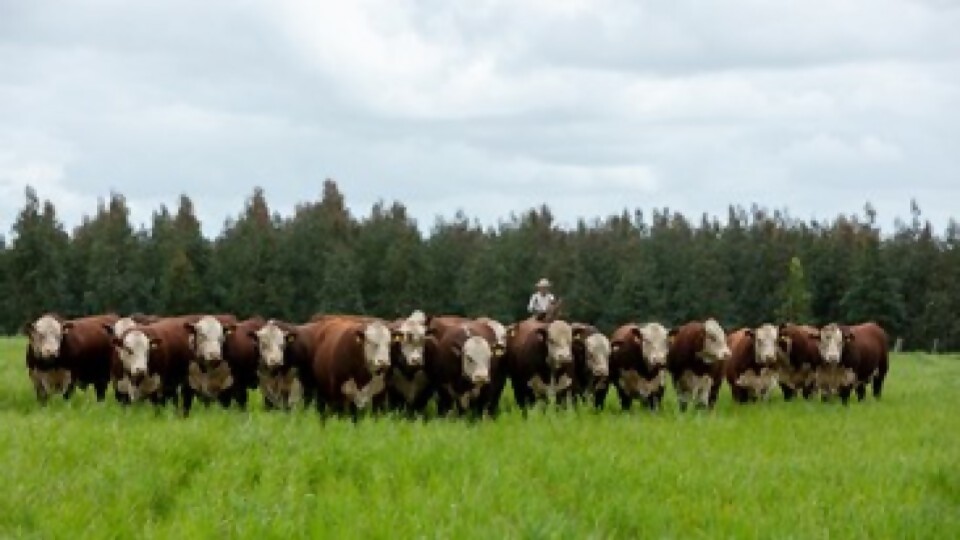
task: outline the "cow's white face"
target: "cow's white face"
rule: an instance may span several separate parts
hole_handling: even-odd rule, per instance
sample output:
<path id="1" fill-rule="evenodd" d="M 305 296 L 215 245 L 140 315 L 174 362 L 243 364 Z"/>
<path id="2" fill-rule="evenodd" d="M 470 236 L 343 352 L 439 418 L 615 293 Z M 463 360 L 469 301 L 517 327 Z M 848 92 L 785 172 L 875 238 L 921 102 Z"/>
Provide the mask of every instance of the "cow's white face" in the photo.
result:
<path id="1" fill-rule="evenodd" d="M 496 344 L 501 350 L 505 349 L 507 341 L 507 330 L 505 326 L 499 322 L 491 319 L 486 319 L 484 322 L 490 327 L 494 334 Z"/>
<path id="2" fill-rule="evenodd" d="M 203 363 L 219 363 L 223 358 L 223 345 L 228 332 L 220 322 L 215 317 L 209 316 L 205 316 L 192 325 L 193 332 L 192 333 L 191 342 L 197 359 Z"/>
<path id="3" fill-rule="evenodd" d="M 261 364 L 268 368 L 274 368 L 282 366 L 284 362 L 284 354 L 285 348 L 289 342 L 293 340 L 295 336 L 281 329 L 274 321 L 270 321 L 254 333 L 254 338 L 257 344 Z"/>
<path id="4" fill-rule="evenodd" d="M 50 360 L 59 356 L 62 339 L 65 332 L 64 324 L 52 316 L 46 315 L 41 317 L 30 326 L 29 331 L 29 343 L 35 357 L 46 360 Z"/>
<path id="5" fill-rule="evenodd" d="M 567 323 L 563 321 L 553 321 L 548 326 L 545 333 L 545 338 L 547 349 L 547 362 L 551 369 L 558 369 L 564 364 L 572 362 L 573 357 L 572 352 L 573 334 L 571 326 Z"/>
<path id="6" fill-rule="evenodd" d="M 779 332 L 777 327 L 770 324 L 765 324 L 753 331 L 755 354 L 755 359 L 758 364 L 773 364 L 777 361 L 778 351 Z"/>
<path id="7" fill-rule="evenodd" d="M 844 343 L 844 337 L 841 329 L 836 323 L 831 323 L 821 329 L 819 334 L 818 347 L 821 356 L 826 363 L 835 364 L 839 364 L 841 360 Z"/>
<path id="8" fill-rule="evenodd" d="M 490 381 L 490 367 L 492 352 L 489 344 L 486 339 L 478 336 L 471 336 L 466 339 L 460 351 L 462 363 L 462 368 L 464 376 L 474 384 L 484 384 Z"/>
<path id="9" fill-rule="evenodd" d="M 732 355 L 727 344 L 725 332 L 717 321 L 713 319 L 708 319 L 704 324 L 704 345 L 700 355 L 703 360 L 708 363 L 718 361 L 725 361 Z"/>
<path id="10" fill-rule="evenodd" d="M 396 338 L 399 343 L 401 354 L 408 366 L 413 367 L 418 367 L 423 365 L 424 352 L 424 343 L 426 339 L 427 331 L 426 318 L 424 314 L 418 310 L 400 324 Z"/>
<path id="11" fill-rule="evenodd" d="M 665 365 L 669 349 L 670 339 L 668 330 L 659 323 L 649 323 L 640 327 L 640 331 L 642 343 L 642 353 L 647 362 L 652 366 L 661 366 Z"/>
<path id="12" fill-rule="evenodd" d="M 127 332 L 114 343 L 118 351 L 118 355 L 122 363 L 124 371 L 132 377 L 136 377 L 145 376 L 148 372 L 149 358 L 151 350 L 156 346 L 156 342 L 152 342 L 150 338 L 142 331 L 137 329 L 132 329 Z"/>
<path id="13" fill-rule="evenodd" d="M 609 374 L 609 359 L 611 351 L 611 345 L 609 339 L 601 333 L 595 333 L 584 339 L 584 344 L 588 369 L 596 377 L 607 377 Z"/>
<path id="14" fill-rule="evenodd" d="M 132 319 L 128 317 L 119 319 L 113 326 L 112 329 L 112 335 L 117 337 L 122 336 L 126 332 L 131 329 L 137 327 L 137 323 Z"/>
<path id="15" fill-rule="evenodd" d="M 386 325 L 379 321 L 375 321 L 366 325 L 359 337 L 362 342 L 365 362 L 368 370 L 374 374 L 382 372 L 388 368 L 390 364 L 390 351 L 392 335 L 390 331 Z"/>

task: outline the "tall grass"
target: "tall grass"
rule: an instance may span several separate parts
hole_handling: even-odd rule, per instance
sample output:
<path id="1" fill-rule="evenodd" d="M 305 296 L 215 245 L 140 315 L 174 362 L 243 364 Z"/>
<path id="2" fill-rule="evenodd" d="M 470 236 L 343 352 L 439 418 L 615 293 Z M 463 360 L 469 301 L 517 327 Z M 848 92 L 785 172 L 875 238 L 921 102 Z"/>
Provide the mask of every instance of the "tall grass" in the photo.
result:
<path id="1" fill-rule="evenodd" d="M 322 420 L 315 412 L 267 413 L 256 404 L 249 413 L 199 408 L 188 420 L 178 418 L 174 411 L 96 403 L 91 392 L 37 406 L 23 365 L 21 340 L 0 340 L 0 538 L 231 538 L 235 537 L 520 538 L 956 538 L 960 537 L 960 357 L 895 356 L 884 400 L 850 405 L 803 402 L 735 406 L 725 391 L 716 411 L 679 415 L 672 400 L 661 413 L 620 412 L 612 399 L 607 411 L 551 411 L 522 418 L 506 399 L 504 415 L 495 421 L 411 421 L 399 418 L 366 418 L 357 425 L 339 419 Z"/>

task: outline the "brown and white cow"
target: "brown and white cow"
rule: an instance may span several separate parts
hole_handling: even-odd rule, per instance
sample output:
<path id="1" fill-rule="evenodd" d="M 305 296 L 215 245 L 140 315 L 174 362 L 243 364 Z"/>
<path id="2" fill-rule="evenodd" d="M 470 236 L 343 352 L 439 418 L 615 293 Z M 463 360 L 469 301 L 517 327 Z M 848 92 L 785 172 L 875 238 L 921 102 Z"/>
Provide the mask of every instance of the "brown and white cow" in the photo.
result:
<path id="1" fill-rule="evenodd" d="M 120 360 L 118 349 L 112 346 L 113 339 L 122 335 L 127 331 L 141 324 L 148 324 L 156 321 L 155 317 L 148 322 L 140 322 L 147 320 L 139 315 L 132 315 L 130 316 L 121 318 L 112 324 L 105 324 L 104 328 L 110 337 L 111 341 L 111 381 L 114 391 L 115 399 L 122 404 L 130 404 L 130 398 L 126 393 L 120 390 L 118 386 L 123 377 L 123 366 Z"/>
<path id="2" fill-rule="evenodd" d="M 297 355 L 293 350 L 298 338 L 298 328 L 280 321 L 270 320 L 257 330 L 248 330 L 248 335 L 256 344 L 258 385 L 264 398 L 264 404 L 267 409 L 275 408 L 289 410 L 304 400 L 304 389 L 300 375 L 304 360 L 296 360 Z M 303 334 L 305 339 L 311 336 L 307 329 Z M 301 346 L 303 350 L 311 347 Z M 309 325 L 302 327 L 308 329 Z"/>
<path id="3" fill-rule="evenodd" d="M 611 344 L 609 339 L 605 336 L 594 326 L 575 322 L 572 326 L 573 334 L 573 342 L 572 347 L 574 367 L 574 394 L 580 402 L 592 398 L 595 408 L 602 408 L 608 388 L 610 369 Z"/>
<path id="4" fill-rule="evenodd" d="M 488 326 L 474 322 L 468 322 L 444 332 L 443 337 L 436 343 L 434 352 L 429 355 L 426 369 L 432 386 L 437 395 L 437 409 L 439 416 L 447 415 L 454 407 L 461 413 L 471 411 L 476 415 L 482 414 L 487 405 L 484 392 L 491 383 L 494 341 L 493 333 Z"/>
<path id="5" fill-rule="evenodd" d="M 824 400 L 838 394 L 844 405 L 848 402 L 851 392 L 855 390 L 859 401 L 865 398 L 867 385 L 872 383 L 874 396 L 878 398 L 882 395 L 882 387 L 889 367 L 887 334 L 878 324 L 871 322 L 853 326 L 844 326 L 832 323 L 821 328 L 817 338 L 822 363 L 818 368 L 816 374 L 817 388 Z"/>
<path id="6" fill-rule="evenodd" d="M 651 410 L 659 409 L 664 395 L 666 376 L 666 363 L 671 340 L 670 333 L 663 325 L 654 322 L 643 324 L 629 324 L 621 326 L 612 335 L 612 350 L 610 360 L 610 378 L 617 390 L 623 411 L 630 409 L 633 400 L 637 399 Z"/>
<path id="7" fill-rule="evenodd" d="M 516 324 L 511 330 L 508 338 L 505 365 L 512 384 L 517 405 L 523 409 L 533 405 L 537 400 L 564 402 L 571 396 L 574 379 L 573 346 L 573 331 L 571 325 L 564 321 L 543 322 L 533 319 L 527 319 Z"/>
<path id="8" fill-rule="evenodd" d="M 223 344 L 223 360 L 228 368 L 232 384 L 221 389 L 217 396 L 218 401 L 225 407 L 234 402 L 241 408 L 245 408 L 248 400 L 248 391 L 258 388 L 258 343 L 251 335 L 261 329 L 267 323 L 261 317 L 255 317 L 232 325 L 228 323 L 224 328 L 226 335 Z M 215 375 L 207 380 L 217 381 Z"/>
<path id="9" fill-rule="evenodd" d="M 216 400 L 228 406 L 231 400 L 234 385 L 236 381 L 230 365 L 224 356 L 224 345 L 237 326 L 236 317 L 221 315 L 222 316 L 203 315 L 198 317 L 192 317 L 182 324 L 189 334 L 188 338 L 193 354 L 188 370 L 188 383 L 195 394 L 206 404 Z"/>
<path id="10" fill-rule="evenodd" d="M 822 362 L 817 340 L 820 331 L 812 326 L 789 324 L 781 324 L 778 330 L 780 341 L 785 353 L 785 359 L 779 364 L 778 381 L 785 400 L 790 401 L 799 392 L 805 399 L 809 399 L 816 390 L 816 371 Z"/>
<path id="11" fill-rule="evenodd" d="M 158 405 L 179 400 L 184 416 L 189 414 L 195 392 L 188 382 L 189 367 L 194 357 L 194 349 L 191 342 L 190 323 L 196 322 L 197 317 L 176 317 L 159 320 L 151 324 L 128 329 L 122 335 L 115 337 L 113 342 L 121 362 L 121 377 L 117 385 L 118 391 L 127 395 L 132 402 L 149 400 Z"/>
<path id="12" fill-rule="evenodd" d="M 422 311 L 417 310 L 405 319 L 401 319 L 390 325 L 393 336 L 393 342 L 391 346 L 391 366 L 388 378 L 388 399 L 392 408 L 409 412 L 423 411 L 429 399 L 429 383 L 427 375 L 424 370 L 427 342 L 434 332 L 428 326 L 429 320 Z"/>
<path id="13" fill-rule="evenodd" d="M 673 339 L 667 358 L 667 369 L 670 373 L 677 393 L 680 411 L 685 411 L 689 404 L 710 408 L 715 405 L 723 377 L 723 364 L 731 355 L 724 331 L 718 322 L 711 318 L 703 322 L 697 321 L 688 323 L 671 331 Z"/>
<path id="14" fill-rule="evenodd" d="M 768 399 L 773 389 L 777 386 L 780 366 L 787 362 L 786 351 L 786 341 L 780 337 L 778 327 L 771 324 L 765 324 L 755 329 L 749 328 L 741 329 L 729 335 L 727 341 L 731 354 L 723 369 L 734 401 L 740 403 Z"/>
<path id="15" fill-rule="evenodd" d="M 98 401 L 104 401 L 111 373 L 111 356 L 110 337 L 103 326 L 115 324 L 119 317 L 112 314 L 66 320 L 52 314 L 47 314 L 26 325 L 24 329 L 29 341 L 26 353 L 26 366 L 35 390 L 38 401 L 44 404 L 51 395 L 63 395 L 65 399 L 70 397 L 75 387 L 85 388 L 92 384 Z"/>
<path id="16" fill-rule="evenodd" d="M 318 408 L 328 407 L 337 412 L 350 412 L 356 420 L 360 411 L 371 407 L 382 408 L 385 403 L 386 375 L 390 366 L 390 351 L 392 340 L 392 333 L 384 322 L 377 320 L 338 319 L 334 318 L 320 322 L 316 352 L 313 358 L 312 372 L 316 385 Z"/>

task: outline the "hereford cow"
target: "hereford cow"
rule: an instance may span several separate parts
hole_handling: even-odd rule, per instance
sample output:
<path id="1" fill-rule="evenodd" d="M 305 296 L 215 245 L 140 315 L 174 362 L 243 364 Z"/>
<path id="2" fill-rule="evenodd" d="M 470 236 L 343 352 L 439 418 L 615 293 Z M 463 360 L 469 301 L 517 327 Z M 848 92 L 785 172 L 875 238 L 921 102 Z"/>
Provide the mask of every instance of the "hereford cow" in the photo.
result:
<path id="1" fill-rule="evenodd" d="M 259 386 L 264 398 L 264 404 L 267 409 L 289 409 L 301 402 L 304 398 L 304 389 L 300 376 L 305 360 L 308 356 L 312 358 L 312 347 L 301 343 L 300 347 L 295 347 L 300 331 L 305 341 L 311 336 L 310 325 L 296 327 L 280 321 L 270 320 L 257 330 L 250 329 L 247 333 L 249 338 L 256 343 L 257 378 Z"/>
<path id="2" fill-rule="evenodd" d="M 629 324 L 620 327 L 611 335 L 612 350 L 610 358 L 610 378 L 617 391 L 622 409 L 629 410 L 634 399 L 638 400 L 651 410 L 659 409 L 664 395 L 667 358 L 671 340 L 670 332 L 659 323 Z"/>
<path id="3" fill-rule="evenodd" d="M 875 323 L 870 322 L 854 326 L 842 326 L 835 324 L 828 324 L 821 329 L 818 336 L 819 351 L 823 362 L 818 368 L 816 377 L 818 389 L 825 399 L 838 394 L 844 404 L 848 403 L 851 391 L 855 390 L 859 401 L 865 398 L 867 385 L 872 383 L 874 396 L 879 399 L 882 393 L 882 386 L 889 368 L 888 349 L 888 338 L 884 330 Z"/>
<path id="4" fill-rule="evenodd" d="M 704 322 L 691 322 L 671 331 L 673 339 L 667 358 L 667 369 L 670 373 L 677 393 L 680 411 L 685 411 L 690 403 L 700 406 L 711 408 L 715 405 L 723 377 L 723 364 L 731 355 L 723 329 L 715 319 L 709 319 Z"/>
<path id="5" fill-rule="evenodd" d="M 111 345 L 111 381 L 114 391 L 115 399 L 122 404 L 130 404 L 130 398 L 127 394 L 119 389 L 119 383 L 123 378 L 123 368 L 117 348 Z M 113 338 L 123 335 L 127 331 L 141 324 L 148 324 L 155 321 L 155 319 L 145 322 L 147 319 L 137 314 L 119 319 L 113 324 L 104 324 L 104 329 L 109 335 L 112 343 Z"/>
<path id="6" fill-rule="evenodd" d="M 786 364 L 785 341 L 781 339 L 777 326 L 765 324 L 755 329 L 741 329 L 729 335 L 727 341 L 731 354 L 723 369 L 734 401 L 740 403 L 768 399 L 773 388 L 777 385 L 779 366 Z"/>
<path id="7" fill-rule="evenodd" d="M 118 383 L 118 390 L 127 395 L 132 402 L 148 399 L 157 405 L 179 400 L 185 417 L 189 414 L 195 392 L 187 380 L 190 366 L 195 354 L 191 340 L 191 325 L 199 320 L 195 316 L 162 319 L 150 324 L 128 329 L 121 335 L 114 338 L 114 344 L 121 362 L 121 378 Z"/>
<path id="8" fill-rule="evenodd" d="M 213 316 L 205 315 L 197 317 L 192 317 L 183 324 L 189 334 L 188 339 L 193 353 L 188 370 L 188 383 L 193 392 L 205 404 L 218 400 L 226 407 L 230 404 L 236 379 L 224 354 L 224 345 L 237 326 L 236 318 L 228 315 Z"/>
<path id="9" fill-rule="evenodd" d="M 387 370 L 390 366 L 390 350 L 393 336 L 386 324 L 378 320 L 369 321 L 346 318 L 341 320 L 335 318 L 318 322 L 316 352 L 313 358 L 312 373 L 316 386 L 316 394 L 320 410 L 327 407 L 336 412 L 350 412 L 356 421 L 360 411 L 369 407 L 381 408 L 384 402 Z"/>
<path id="10" fill-rule="evenodd" d="M 506 369 L 511 381 L 517 405 L 524 410 L 540 399 L 548 401 L 565 402 L 571 393 L 574 380 L 574 372 L 572 347 L 573 341 L 573 331 L 570 325 L 563 321 L 544 322 L 533 319 L 527 319 L 515 325 L 511 330 L 508 339 L 505 361 Z"/>
<path id="11" fill-rule="evenodd" d="M 111 356 L 110 337 L 103 325 L 113 325 L 119 318 L 115 315 L 105 315 L 69 320 L 64 320 L 55 315 L 47 314 L 26 325 L 25 329 L 29 342 L 25 356 L 27 369 L 35 390 L 38 401 L 45 403 L 51 395 L 62 394 L 66 400 L 70 397 L 75 387 L 85 388 L 92 384 L 98 401 L 104 401 L 111 374 Z"/>
<path id="12" fill-rule="evenodd" d="M 611 348 L 610 340 L 594 327 L 586 324 L 573 324 L 572 328 L 574 337 L 572 347 L 574 367 L 574 387 L 573 391 L 578 400 L 585 401 L 592 398 L 595 408 L 602 408 L 608 388 Z"/>
<path id="13" fill-rule="evenodd" d="M 423 411 L 429 399 L 429 380 L 424 370 L 426 344 L 433 332 L 428 326 L 429 321 L 422 311 L 413 311 L 409 317 L 396 321 L 390 325 L 393 337 L 391 348 L 391 366 L 388 378 L 388 400 L 392 408 L 409 412 Z"/>
<path id="14" fill-rule="evenodd" d="M 456 328 L 448 328 L 433 348 L 436 349 L 429 355 L 426 368 L 432 388 L 437 393 L 437 409 L 439 416 L 447 415 L 455 407 L 459 413 L 472 412 L 476 415 L 480 416 L 488 405 L 486 399 L 490 396 L 483 393 L 491 383 L 491 369 L 495 339 L 489 325 L 473 322 L 466 322 Z"/>
<path id="15" fill-rule="evenodd" d="M 816 389 L 816 371 L 822 362 L 817 341 L 819 331 L 816 327 L 790 324 L 783 324 L 779 328 L 780 343 L 784 351 L 784 357 L 780 364 L 777 378 L 785 400 L 790 401 L 799 392 L 805 399 L 809 399 Z"/>
<path id="16" fill-rule="evenodd" d="M 208 366 L 213 369 L 208 374 L 206 390 L 209 399 L 215 398 L 226 408 L 234 401 L 241 409 L 246 407 L 249 391 L 258 388 L 258 342 L 250 336 L 261 329 L 266 323 L 261 317 L 256 317 L 234 324 L 227 323 L 224 327 L 225 337 L 222 344 L 223 362 L 218 366 Z M 229 373 L 230 385 L 217 384 L 217 381 L 226 378 L 224 374 L 218 375 L 217 371 L 224 372 L 224 364 Z M 197 368 L 192 368 L 195 375 L 201 365 L 196 362 Z M 197 381 L 203 388 L 204 380 Z M 216 391 L 219 385 L 219 392 Z"/>

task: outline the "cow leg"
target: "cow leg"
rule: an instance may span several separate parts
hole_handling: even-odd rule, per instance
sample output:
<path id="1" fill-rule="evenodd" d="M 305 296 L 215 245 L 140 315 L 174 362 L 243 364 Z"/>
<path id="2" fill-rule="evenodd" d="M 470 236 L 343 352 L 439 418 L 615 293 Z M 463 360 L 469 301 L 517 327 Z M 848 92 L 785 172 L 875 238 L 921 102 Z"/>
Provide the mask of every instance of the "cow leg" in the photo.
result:
<path id="1" fill-rule="evenodd" d="M 813 385 L 805 385 L 802 391 L 803 398 L 807 400 L 811 399 L 812 396 L 814 392 L 814 388 Z"/>
<path id="2" fill-rule="evenodd" d="M 446 417 L 450 412 L 452 408 L 453 404 L 452 398 L 448 394 L 447 392 L 440 390 L 437 397 L 437 413 L 439 417 Z"/>
<path id="3" fill-rule="evenodd" d="M 74 383 L 72 382 L 67 385 L 63 392 L 63 398 L 65 401 L 70 399 L 70 398 L 73 394 L 76 387 Z"/>
<path id="4" fill-rule="evenodd" d="M 97 380 L 99 381 L 94 382 L 94 387 L 96 398 L 98 402 L 104 402 L 106 398 L 106 394 L 109 383 L 109 379 Z"/>
<path id="5" fill-rule="evenodd" d="M 248 389 L 244 387 L 238 387 L 235 392 L 234 399 L 241 410 L 246 410 L 248 401 Z"/>
<path id="6" fill-rule="evenodd" d="M 593 397 L 593 405 L 596 410 L 603 410 L 604 406 L 608 392 L 608 388 L 604 388 L 595 391 Z"/>
<path id="7" fill-rule="evenodd" d="M 863 401 L 866 396 L 867 387 L 866 389 L 866 383 L 858 383 L 856 386 L 856 393 L 858 401 Z"/>
<path id="8" fill-rule="evenodd" d="M 839 390 L 839 394 L 841 401 L 843 405 L 848 405 L 850 397 L 852 391 L 852 387 L 844 387 Z"/>
<path id="9" fill-rule="evenodd" d="M 217 396 L 217 400 L 224 409 L 228 409 L 230 407 L 232 399 L 231 392 L 229 391 L 221 391 L 221 393 Z"/>
<path id="10" fill-rule="evenodd" d="M 182 414 L 184 418 L 188 417 L 191 409 L 194 397 L 194 393 L 192 389 L 188 385 L 184 385 L 181 391 L 182 395 Z"/>
<path id="11" fill-rule="evenodd" d="M 878 373 L 874 378 L 872 382 L 872 386 L 873 396 L 877 399 L 881 398 L 883 383 L 884 383 L 885 373 Z"/>
<path id="12" fill-rule="evenodd" d="M 796 394 L 796 391 L 785 384 L 781 383 L 780 386 L 785 401 L 792 401 Z"/>

